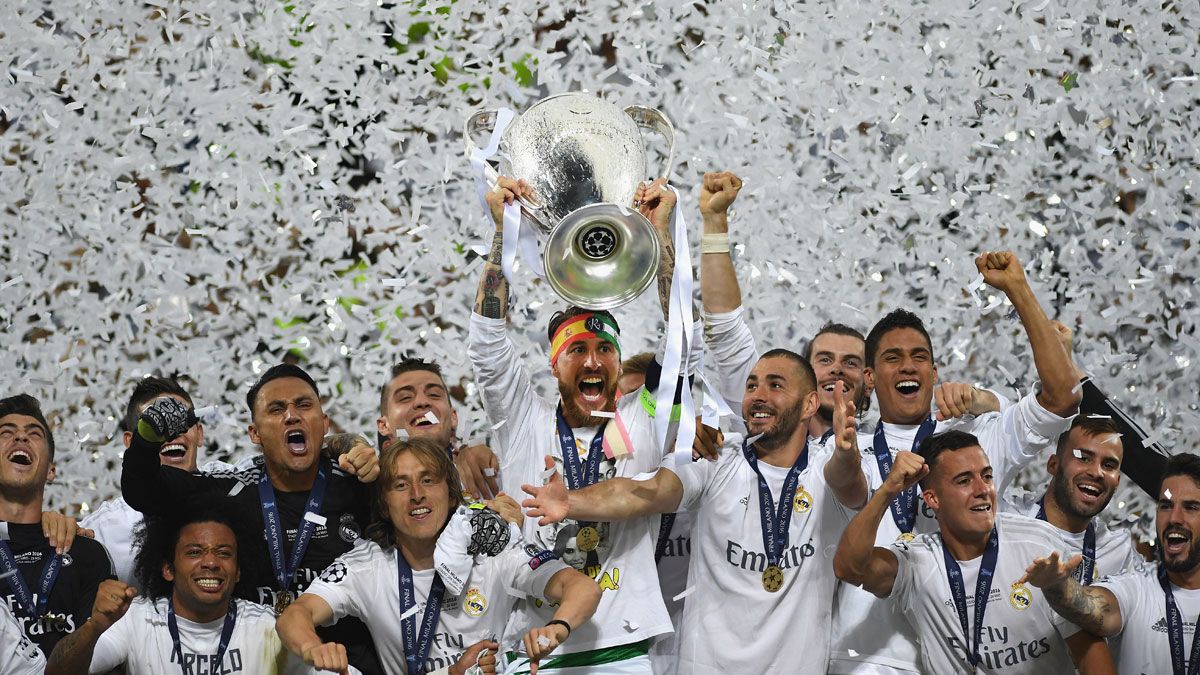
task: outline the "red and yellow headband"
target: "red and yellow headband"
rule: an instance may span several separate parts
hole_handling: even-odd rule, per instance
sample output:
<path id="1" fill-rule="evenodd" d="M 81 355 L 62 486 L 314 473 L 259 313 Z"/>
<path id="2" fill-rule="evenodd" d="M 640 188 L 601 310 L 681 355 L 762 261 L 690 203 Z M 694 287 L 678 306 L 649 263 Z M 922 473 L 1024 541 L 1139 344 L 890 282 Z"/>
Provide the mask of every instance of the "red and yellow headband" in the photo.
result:
<path id="1" fill-rule="evenodd" d="M 601 338 L 611 343 L 617 350 L 620 356 L 619 329 L 614 320 L 605 315 L 597 313 L 586 313 L 577 315 L 566 321 L 558 327 L 551 342 L 551 365 L 555 364 L 561 354 L 571 343 L 581 340 L 593 338 Z"/>

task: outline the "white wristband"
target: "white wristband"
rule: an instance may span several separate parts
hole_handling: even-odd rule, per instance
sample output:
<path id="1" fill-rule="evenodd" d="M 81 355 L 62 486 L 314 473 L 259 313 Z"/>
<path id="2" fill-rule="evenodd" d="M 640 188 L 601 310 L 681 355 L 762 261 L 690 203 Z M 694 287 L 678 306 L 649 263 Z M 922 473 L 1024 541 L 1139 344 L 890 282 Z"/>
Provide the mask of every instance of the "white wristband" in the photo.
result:
<path id="1" fill-rule="evenodd" d="M 721 233 L 719 234 L 704 234 L 701 239 L 700 246 L 700 250 L 702 254 L 715 253 L 729 254 L 730 242 L 728 233 Z"/>

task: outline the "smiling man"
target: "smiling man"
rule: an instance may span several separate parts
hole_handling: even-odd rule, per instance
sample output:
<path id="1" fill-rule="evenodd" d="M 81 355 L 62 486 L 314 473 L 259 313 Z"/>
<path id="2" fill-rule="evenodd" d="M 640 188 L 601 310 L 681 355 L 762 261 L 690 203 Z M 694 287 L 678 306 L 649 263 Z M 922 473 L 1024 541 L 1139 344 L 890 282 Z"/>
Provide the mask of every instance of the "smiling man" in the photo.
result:
<path id="1" fill-rule="evenodd" d="M 547 327 L 550 369 L 557 383 L 557 400 L 540 397 L 507 331 L 508 285 L 501 270 L 503 205 L 530 193 L 526 184 L 501 177 L 498 188 L 487 196 L 496 227 L 493 248 L 485 262 L 470 326 L 468 351 L 493 431 L 504 491 L 517 495 L 522 484 L 542 484 L 547 455 L 575 490 L 618 476 L 633 476 L 656 468 L 664 455 L 654 435 L 653 419 L 640 402 L 641 389 L 616 398 L 621 359 L 620 328 L 608 311 L 590 311 L 572 307 L 552 315 Z M 573 673 L 651 673 L 648 650 L 655 637 L 672 632 L 671 623 L 660 595 L 654 555 L 660 520 L 656 514 L 614 525 L 572 521 L 541 528 L 529 520 L 525 526 L 525 540 L 555 553 L 599 583 L 604 592 L 596 616 L 563 646 Z M 660 242 L 659 299 L 666 314 L 674 255 L 667 229 L 676 198 L 662 180 L 639 189 L 640 209 L 657 230 Z M 541 626 L 552 617 L 552 607 L 525 602 L 518 620 Z"/>
<path id="2" fill-rule="evenodd" d="M 278 631 L 289 648 L 314 666 L 338 670 L 346 665 L 341 645 L 320 639 L 313 627 L 345 616 L 360 616 L 371 630 L 386 671 L 392 675 L 463 674 L 488 649 L 493 661 L 498 640 L 521 639 L 534 662 L 553 651 L 573 633 L 581 630 L 599 602 L 600 591 L 593 582 L 537 547 L 509 546 L 495 555 L 478 555 L 461 582 L 461 591 L 454 594 L 434 563 L 440 537 L 458 535 L 446 526 L 462 501 L 456 469 L 441 447 L 425 439 L 393 440 L 383 450 L 369 541 L 337 559 L 278 620 Z M 516 600 L 530 595 L 554 609 L 548 622 L 506 637 L 504 631 Z"/>
<path id="3" fill-rule="evenodd" d="M 42 514 L 45 486 L 54 476 L 55 441 L 49 425 L 36 399 L 28 395 L 18 395 L 0 400 L 0 594 L 0 598 L 9 608 L 24 632 L 45 654 L 49 654 L 57 642 L 83 625 L 90 613 L 91 604 L 102 581 L 112 577 L 112 564 L 105 549 L 92 539 L 78 537 L 68 552 L 59 553 L 48 541 L 42 526 Z"/>
<path id="4" fill-rule="evenodd" d="M 955 429 L 973 434 L 988 457 L 997 492 L 1003 493 L 1020 469 L 1053 444 L 1068 427 L 1080 401 L 1070 357 L 1060 343 L 1059 336 L 1030 287 L 1018 259 L 1010 252 L 987 252 L 976 258 L 976 267 L 988 285 L 1004 293 L 1014 307 L 1027 336 L 1041 386 L 1001 412 L 945 420 L 942 406 L 936 419 L 931 412 L 939 372 L 932 342 L 920 317 L 899 308 L 880 319 L 867 336 L 865 377 L 879 404 L 880 422 L 873 434 L 859 433 L 858 446 L 865 451 L 864 466 L 873 489 L 881 488 L 899 452 L 916 450 L 922 439 L 936 431 Z M 831 674 L 919 672 L 917 639 L 894 603 L 883 602 L 864 590 L 845 584 L 840 588 L 834 613 L 835 639 L 830 668 Z M 932 507 L 921 502 L 914 488 L 897 495 L 877 531 L 877 547 L 937 529 Z M 967 386 L 953 407 L 960 411 L 986 410 L 983 391 Z"/>
<path id="5" fill-rule="evenodd" d="M 130 506 L 121 496 L 103 503 L 80 523 L 80 527 L 93 530 L 97 541 L 104 545 L 112 557 L 117 579 L 128 585 L 138 587 L 133 572 L 133 564 L 136 553 L 133 535 L 142 522 L 142 514 Z M 147 377 L 138 380 L 126 405 L 122 423 L 122 441 L 126 450 L 130 447 L 137 421 L 144 409 L 161 396 L 170 396 L 191 408 L 195 408 L 192 399 L 175 378 Z M 197 470 L 199 450 L 203 443 L 204 435 L 203 426 L 199 422 L 178 436 L 163 443 L 159 453 L 160 463 L 191 473 Z M 233 466 L 217 461 L 209 461 L 202 469 L 208 473 L 231 470 Z"/>
<path id="6" fill-rule="evenodd" d="M 191 409 L 172 397 L 160 397 L 142 412 L 123 463 L 122 490 L 128 504 L 150 516 L 171 513 L 179 499 L 196 494 L 231 497 L 238 508 L 265 535 L 243 553 L 251 563 L 241 597 L 272 606 L 280 612 L 336 558 L 352 548 L 365 527 L 370 497 L 369 485 L 379 474 L 374 450 L 363 443 L 340 457 L 336 465 L 320 453 L 329 426 L 315 382 L 301 367 L 283 363 L 267 370 L 250 389 L 245 400 L 252 416 L 247 436 L 263 452 L 248 467 L 227 472 L 189 473 L 158 461 L 164 439 L 175 438 L 197 423 Z M 328 636 L 351 649 L 351 663 L 365 673 L 380 673 L 369 634 L 361 622 L 349 621 L 328 628 Z"/>
<path id="7" fill-rule="evenodd" d="M 315 672 L 287 652 L 274 631 L 275 614 L 267 607 L 241 599 L 233 600 L 235 588 L 242 579 L 242 560 L 239 554 L 247 549 L 252 536 L 245 529 L 245 519 L 223 499 L 185 505 L 167 518 L 149 518 L 142 539 L 135 572 L 146 595 L 137 598 L 137 590 L 117 580 L 106 581 L 100 588 L 89 620 L 81 629 L 59 643 L 49 659 L 46 675 L 106 674 L 118 668 L 129 675 L 157 675 L 174 672 L 199 674 L 272 673 L 295 675 Z"/>
<path id="8" fill-rule="evenodd" d="M 1040 675 L 1046 673 L 1099 673 L 1112 666 L 1102 640 L 1066 622 L 1052 610 L 1040 592 L 1021 583 L 1026 560 L 1055 551 L 1061 542 L 1052 527 L 1042 521 L 1009 514 L 996 515 L 996 490 L 992 465 L 974 435 L 952 430 L 923 438 L 918 454 L 901 451 L 881 488 L 847 527 L 837 548 L 833 566 L 839 579 L 876 595 L 902 614 L 921 644 L 921 673 L 1003 673 L 1007 675 Z M 887 520 L 891 502 L 920 482 L 923 499 L 936 516 L 938 530 L 882 547 L 875 544 L 881 521 Z M 881 631 L 879 621 L 871 626 Z"/>
<path id="9" fill-rule="evenodd" d="M 1060 437 L 1056 450 L 1047 461 L 1046 470 L 1052 477 L 1043 495 L 1029 494 L 1022 498 L 1006 498 L 1000 508 L 1046 521 L 1057 529 L 1069 555 L 1081 554 L 1083 560 L 1076 570 L 1078 580 L 1087 586 L 1100 577 L 1120 574 L 1136 563 L 1143 561 L 1128 530 L 1108 528 L 1098 516 L 1109 504 L 1120 482 L 1123 448 L 1120 431 L 1111 418 L 1081 416 L 1075 418 L 1070 429 Z"/>
<path id="10" fill-rule="evenodd" d="M 1080 585 L 1074 569 L 1083 562 L 1080 554 L 1064 562 L 1055 554 L 1035 559 L 1026 572 L 1029 583 L 1042 589 L 1054 610 L 1093 634 L 1111 639 L 1119 673 L 1172 673 L 1179 675 L 1195 672 L 1200 658 L 1200 640 L 1196 639 L 1196 626 L 1200 624 L 1200 457 L 1190 452 L 1171 456 L 1162 477 L 1156 519 L 1158 546 L 1156 563 L 1136 566 L 1125 574 L 1107 577 L 1090 586 Z"/>

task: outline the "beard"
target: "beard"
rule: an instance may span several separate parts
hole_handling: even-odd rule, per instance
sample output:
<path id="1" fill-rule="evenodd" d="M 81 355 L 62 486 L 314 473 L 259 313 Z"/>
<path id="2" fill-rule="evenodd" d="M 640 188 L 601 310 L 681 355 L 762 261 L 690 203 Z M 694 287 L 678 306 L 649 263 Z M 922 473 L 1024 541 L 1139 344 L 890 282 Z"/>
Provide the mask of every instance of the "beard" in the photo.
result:
<path id="1" fill-rule="evenodd" d="M 1091 519 L 1105 509 L 1115 494 L 1115 490 L 1107 495 L 1094 511 L 1089 511 L 1075 502 L 1072 487 L 1065 478 L 1061 478 L 1057 476 L 1052 479 L 1052 491 L 1056 502 L 1060 509 L 1075 517 Z"/>
<path id="2" fill-rule="evenodd" d="M 1165 536 L 1174 529 L 1169 527 L 1159 536 L 1158 556 L 1159 560 L 1168 572 L 1183 573 L 1189 572 L 1200 565 L 1200 539 L 1193 537 L 1190 543 L 1186 557 L 1182 561 L 1168 562 L 1165 557 Z M 1174 528 L 1175 531 L 1181 528 Z"/>
<path id="3" fill-rule="evenodd" d="M 754 444 L 766 450 L 772 450 L 781 447 L 790 439 L 801 422 L 801 415 L 803 403 L 802 399 L 794 405 L 777 413 L 775 425 L 763 433 Z"/>
<path id="4" fill-rule="evenodd" d="M 566 384 L 559 382 L 560 399 L 564 418 L 568 425 L 573 428 L 596 426 L 606 422 L 607 418 L 593 416 L 589 410 L 585 410 L 581 405 L 578 398 L 579 394 L 578 386 L 574 384 Z M 606 384 L 600 410 L 610 412 L 615 410 L 616 390 L 616 384 L 614 380 L 611 385 Z"/>

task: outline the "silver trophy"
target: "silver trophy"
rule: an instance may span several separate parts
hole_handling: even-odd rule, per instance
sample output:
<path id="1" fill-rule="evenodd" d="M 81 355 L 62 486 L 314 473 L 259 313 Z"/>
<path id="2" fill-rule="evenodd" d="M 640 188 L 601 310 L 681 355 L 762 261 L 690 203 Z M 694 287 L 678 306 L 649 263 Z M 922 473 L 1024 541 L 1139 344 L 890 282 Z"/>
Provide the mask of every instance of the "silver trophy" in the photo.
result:
<path id="1" fill-rule="evenodd" d="M 670 120 L 658 110 L 637 106 L 622 108 L 586 93 L 564 93 L 540 100 L 505 128 L 499 144 L 500 173 L 531 184 L 535 200 L 521 199 L 522 216 L 538 234 L 546 278 L 555 292 L 569 303 L 588 309 L 610 309 L 626 304 L 640 295 L 655 280 L 660 256 L 658 238 L 650 221 L 629 206 L 639 183 L 649 176 L 641 128 L 656 131 L 665 138 L 668 148 L 665 166 L 659 175 L 666 176 L 672 164 L 674 131 Z M 466 121 L 464 132 L 468 158 L 475 149 L 474 137 L 495 127 L 497 111 L 478 111 Z M 486 166 L 486 181 L 494 188 L 499 175 L 492 166 Z"/>

